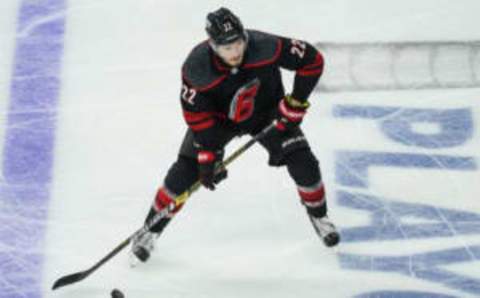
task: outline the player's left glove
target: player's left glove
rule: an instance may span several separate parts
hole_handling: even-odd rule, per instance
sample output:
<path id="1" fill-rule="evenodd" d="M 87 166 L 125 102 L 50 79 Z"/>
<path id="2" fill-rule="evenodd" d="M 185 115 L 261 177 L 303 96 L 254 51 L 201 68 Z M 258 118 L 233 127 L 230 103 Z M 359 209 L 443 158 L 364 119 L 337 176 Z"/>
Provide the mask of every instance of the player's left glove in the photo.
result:
<path id="1" fill-rule="evenodd" d="M 212 151 L 199 151 L 197 156 L 198 160 L 199 180 L 205 187 L 211 190 L 215 190 L 215 185 L 226 179 L 228 174 L 226 169 L 223 166 L 219 171 L 215 171 L 223 156 L 223 151 L 214 152 Z"/>
<path id="2" fill-rule="evenodd" d="M 301 101 L 292 97 L 291 95 L 286 95 L 280 102 L 278 108 L 277 122 L 276 126 L 278 130 L 283 131 L 293 128 L 300 125 L 310 105 L 308 101 Z"/>

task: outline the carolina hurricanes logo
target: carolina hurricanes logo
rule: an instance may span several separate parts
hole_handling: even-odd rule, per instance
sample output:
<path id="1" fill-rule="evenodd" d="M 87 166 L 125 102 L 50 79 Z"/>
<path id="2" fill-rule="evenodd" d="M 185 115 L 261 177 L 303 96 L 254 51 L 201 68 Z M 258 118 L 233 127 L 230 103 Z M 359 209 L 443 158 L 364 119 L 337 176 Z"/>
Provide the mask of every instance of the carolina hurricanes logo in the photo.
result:
<path id="1" fill-rule="evenodd" d="M 254 109 L 255 96 L 256 96 L 260 87 L 260 80 L 257 78 L 254 79 L 240 88 L 236 92 L 230 105 L 229 117 L 232 121 L 237 123 L 242 122 L 250 118 L 253 113 Z"/>

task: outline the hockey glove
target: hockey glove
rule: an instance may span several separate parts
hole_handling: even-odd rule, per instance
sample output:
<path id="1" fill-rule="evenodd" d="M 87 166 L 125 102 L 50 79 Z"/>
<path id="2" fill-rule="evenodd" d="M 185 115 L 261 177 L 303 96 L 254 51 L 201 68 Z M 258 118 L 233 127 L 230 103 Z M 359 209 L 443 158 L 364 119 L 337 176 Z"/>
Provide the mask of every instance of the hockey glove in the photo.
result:
<path id="1" fill-rule="evenodd" d="M 281 131 L 288 130 L 300 125 L 306 112 L 310 105 L 308 101 L 301 101 L 294 98 L 290 95 L 286 95 L 280 102 L 278 107 L 278 111 L 276 128 Z"/>
<path id="2" fill-rule="evenodd" d="M 199 178 L 202 185 L 211 190 L 215 190 L 215 185 L 219 183 L 223 180 L 227 178 L 227 170 L 223 167 L 217 171 L 215 171 L 216 167 L 220 163 L 223 156 L 222 151 L 217 152 L 209 151 L 199 151 L 198 156 L 197 154 L 198 162 Z"/>

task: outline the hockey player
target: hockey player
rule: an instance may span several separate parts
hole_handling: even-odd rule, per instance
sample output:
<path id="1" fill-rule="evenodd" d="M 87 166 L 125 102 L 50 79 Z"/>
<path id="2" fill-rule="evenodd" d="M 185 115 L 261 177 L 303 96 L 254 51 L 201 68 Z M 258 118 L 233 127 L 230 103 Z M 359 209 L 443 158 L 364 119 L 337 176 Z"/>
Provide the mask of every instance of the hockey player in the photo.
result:
<path id="1" fill-rule="evenodd" d="M 226 168 L 214 175 L 215 165 L 222 161 L 225 147 L 232 138 L 246 134 L 254 135 L 276 119 L 276 129 L 259 142 L 269 152 L 269 166 L 286 166 L 289 174 L 297 186 L 299 196 L 316 231 L 327 246 L 335 246 L 340 239 L 335 227 L 328 218 L 324 184 L 321 177 L 318 161 L 312 152 L 300 126 L 310 104 L 307 100 L 322 74 L 324 63 L 322 55 L 311 45 L 303 41 L 281 37 L 253 30 L 246 30 L 237 16 L 224 7 L 207 15 L 206 30 L 209 38 L 193 49 L 184 63 L 182 70 L 182 88 L 180 96 L 184 119 L 189 127 L 182 143 L 177 160 L 173 163 L 156 195 L 146 221 L 170 204 L 172 200 L 199 179 L 206 188 L 213 190 L 218 183 L 227 177 Z M 146 261 L 154 247 L 155 240 L 172 218 L 183 206 L 179 206 L 142 236 L 135 238 L 132 247 L 133 255 L 141 261 Z M 292 93 L 285 94 L 281 76 L 280 68 L 296 71 Z"/>

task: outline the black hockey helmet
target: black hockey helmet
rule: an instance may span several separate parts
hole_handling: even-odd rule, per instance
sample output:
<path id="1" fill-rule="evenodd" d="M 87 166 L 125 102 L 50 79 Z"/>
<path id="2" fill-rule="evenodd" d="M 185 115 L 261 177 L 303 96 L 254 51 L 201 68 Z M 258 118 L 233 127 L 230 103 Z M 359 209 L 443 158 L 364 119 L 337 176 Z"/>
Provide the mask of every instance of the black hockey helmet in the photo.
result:
<path id="1" fill-rule="evenodd" d="M 208 14 L 206 22 L 206 29 L 207 33 L 211 40 L 215 45 L 224 45 L 232 42 L 240 38 L 247 40 L 247 34 L 239 18 L 235 15 L 227 8 L 222 7 L 215 11 Z"/>

